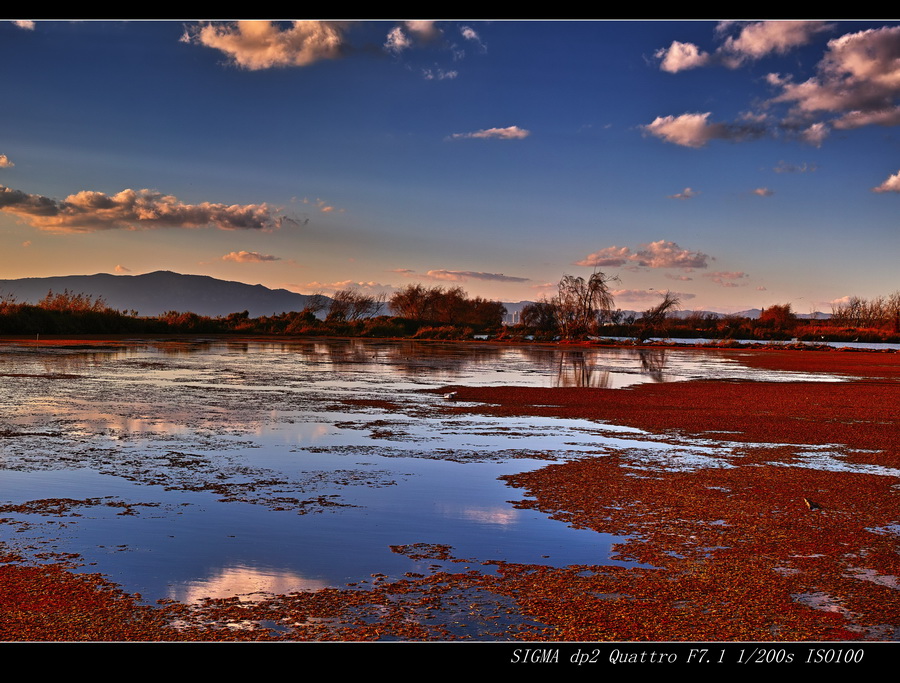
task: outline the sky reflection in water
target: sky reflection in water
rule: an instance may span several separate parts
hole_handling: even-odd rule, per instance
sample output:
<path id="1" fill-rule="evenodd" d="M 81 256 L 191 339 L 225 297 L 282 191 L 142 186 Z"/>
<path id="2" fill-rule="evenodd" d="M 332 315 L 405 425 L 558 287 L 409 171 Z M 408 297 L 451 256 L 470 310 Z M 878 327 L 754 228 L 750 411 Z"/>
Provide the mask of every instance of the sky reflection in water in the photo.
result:
<path id="1" fill-rule="evenodd" d="M 0 373 L 3 383 L 0 501 L 6 505 L 53 497 L 88 501 L 61 514 L 3 513 L 12 523 L 0 525 L 0 538 L 30 552 L 78 552 L 87 564 L 82 571 L 99 571 L 148 600 L 165 597 L 183 600 L 340 586 L 380 572 L 392 576 L 427 569 L 435 560 L 413 560 L 390 551 L 392 545 L 427 543 L 451 545 L 456 558 L 547 564 L 626 564 L 615 556 L 614 537 L 571 528 L 534 511 L 516 509 L 509 501 L 524 497 L 496 477 L 546 465 L 542 458 L 597 457 L 622 449 L 686 466 L 723 466 L 721 444 L 654 442 L 638 430 L 576 420 L 440 416 L 441 396 L 417 390 L 450 385 L 585 386 L 620 388 L 642 382 L 716 378 L 838 380 L 829 376 L 750 370 L 731 355 L 686 350 L 584 349 L 341 340 L 309 342 L 137 342 L 106 349 L 9 346 L 0 351 Z M 347 398 L 393 401 L 400 410 L 341 405 Z"/>

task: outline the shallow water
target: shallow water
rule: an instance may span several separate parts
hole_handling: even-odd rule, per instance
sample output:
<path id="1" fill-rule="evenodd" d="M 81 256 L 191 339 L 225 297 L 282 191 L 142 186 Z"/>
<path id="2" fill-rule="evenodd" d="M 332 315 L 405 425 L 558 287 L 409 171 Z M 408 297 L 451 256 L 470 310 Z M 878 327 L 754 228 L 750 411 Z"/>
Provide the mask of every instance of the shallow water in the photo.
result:
<path id="1" fill-rule="evenodd" d="M 0 538 L 31 557 L 52 562 L 55 553 L 76 553 L 84 571 L 99 571 L 149 601 L 164 597 L 183 600 L 342 586 L 381 573 L 395 578 L 442 562 L 412 559 L 391 551 L 391 546 L 421 543 L 450 545 L 455 557 L 552 565 L 625 563 L 615 555 L 615 537 L 572 528 L 532 510 L 516 509 L 508 500 L 523 497 L 497 477 L 544 466 L 549 461 L 626 452 L 643 466 L 728 467 L 728 442 L 657 440 L 639 430 L 578 420 L 444 415 L 442 395 L 420 391 L 451 385 L 580 386 L 620 388 L 640 383 L 710 378 L 841 381 L 834 376 L 754 370 L 740 364 L 739 355 L 682 349 L 553 349 L 467 344 L 332 340 L 285 342 L 204 341 L 134 342 L 104 347 L 0 346 L 0 379 L 4 388 L 0 421 Z M 47 499 L 71 500 L 16 509 L 11 506 Z M 827 466 L 828 454 L 819 454 L 819 466 Z"/>

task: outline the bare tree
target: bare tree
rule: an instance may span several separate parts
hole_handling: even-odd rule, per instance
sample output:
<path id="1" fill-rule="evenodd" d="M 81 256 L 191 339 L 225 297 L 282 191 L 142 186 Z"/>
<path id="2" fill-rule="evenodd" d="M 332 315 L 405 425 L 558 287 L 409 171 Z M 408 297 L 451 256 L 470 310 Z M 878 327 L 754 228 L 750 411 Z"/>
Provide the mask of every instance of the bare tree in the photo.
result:
<path id="1" fill-rule="evenodd" d="M 614 300 L 609 288 L 610 283 L 618 281 L 618 277 L 608 276 L 599 271 L 595 271 L 588 280 L 570 275 L 564 275 L 558 285 L 558 293 L 553 302 L 556 309 L 556 316 L 562 335 L 568 339 L 586 336 L 596 330 L 599 315 L 609 316 L 614 307 Z"/>
<path id="2" fill-rule="evenodd" d="M 314 316 L 326 308 L 327 304 L 326 297 L 318 292 L 308 296 L 302 314 L 310 314 Z"/>
<path id="3" fill-rule="evenodd" d="M 668 290 L 664 293 L 662 293 L 663 299 L 660 303 L 644 312 L 638 322 L 639 326 L 638 335 L 638 339 L 642 342 L 648 339 L 661 328 L 669 312 L 677 309 L 680 305 L 680 298 L 675 294 Z"/>
<path id="4" fill-rule="evenodd" d="M 332 301 L 326 319 L 330 321 L 353 321 L 374 316 L 378 313 L 385 301 L 386 296 L 382 293 L 378 295 L 368 294 L 352 289 L 344 289 L 336 292 L 332 297 Z"/>

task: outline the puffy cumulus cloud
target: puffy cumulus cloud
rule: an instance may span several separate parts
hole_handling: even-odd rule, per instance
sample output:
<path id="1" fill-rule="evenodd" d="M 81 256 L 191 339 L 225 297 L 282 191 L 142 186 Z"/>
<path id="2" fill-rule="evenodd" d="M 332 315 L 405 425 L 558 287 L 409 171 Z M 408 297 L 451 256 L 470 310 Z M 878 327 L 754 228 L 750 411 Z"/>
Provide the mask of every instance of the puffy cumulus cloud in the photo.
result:
<path id="1" fill-rule="evenodd" d="M 231 252 L 221 257 L 222 260 L 227 261 L 231 261 L 241 263 L 251 263 L 268 262 L 281 260 L 280 258 L 273 255 L 260 254 L 259 252 L 242 251 L 236 252 Z"/>
<path id="2" fill-rule="evenodd" d="M 11 22 L 16 26 L 23 29 L 28 30 L 34 30 L 36 25 L 34 20 L 15 20 Z"/>
<path id="3" fill-rule="evenodd" d="M 239 67 L 250 70 L 258 70 L 276 67 L 305 66 L 324 59 L 333 59 L 342 55 L 344 25 L 340 22 L 322 21 L 294 21 L 289 28 L 283 28 L 273 21 L 246 20 L 237 22 L 209 23 L 187 28 L 181 38 L 182 42 L 206 46 L 223 52 Z"/>
<path id="4" fill-rule="evenodd" d="M 687 113 L 677 116 L 658 117 L 651 123 L 640 127 L 644 132 L 674 144 L 695 148 L 704 147 L 710 140 L 719 139 L 738 141 L 757 138 L 765 134 L 765 127 L 760 121 L 745 117 L 741 123 L 711 123 L 708 119 L 712 112 L 701 113 Z"/>
<path id="5" fill-rule="evenodd" d="M 523 139 L 529 136 L 531 132 L 525 129 L 520 128 L 516 125 L 503 128 L 496 128 L 484 129 L 468 133 L 457 133 L 450 136 L 453 139 L 486 139 L 491 138 L 507 140 Z"/>
<path id="6" fill-rule="evenodd" d="M 677 116 L 658 117 L 651 123 L 642 127 L 645 132 L 671 143 L 689 147 L 697 148 L 705 146 L 709 140 L 726 137 L 725 125 L 707 122 L 711 112 L 704 113 L 688 113 Z"/>
<path id="7" fill-rule="evenodd" d="M 729 21 L 718 23 L 715 33 L 720 40 L 725 35 L 724 42 L 712 53 L 707 53 L 693 43 L 685 43 L 675 40 L 669 47 L 657 50 L 654 55 L 660 62 L 660 70 L 672 73 L 715 64 L 721 64 L 730 68 L 736 68 L 749 61 L 755 61 L 773 53 L 784 54 L 794 48 L 807 44 L 818 34 L 832 29 L 832 25 L 817 21 L 762 21 L 749 23 Z M 736 35 L 726 35 L 735 29 L 739 29 Z"/>
<path id="8" fill-rule="evenodd" d="M 900 105 L 896 102 L 900 94 L 900 25 L 846 34 L 830 41 L 823 57 L 817 66 L 817 75 L 797 84 L 787 77 L 773 82 L 783 90 L 772 102 L 793 102 L 796 112 L 807 114 L 821 112 L 840 114 L 834 125 L 839 128 L 850 128 L 877 123 L 894 126 L 900 118 Z"/>
<path id="9" fill-rule="evenodd" d="M 753 194 L 762 197 L 768 197 L 773 195 L 774 191 L 768 188 L 761 187 L 753 190 Z"/>
<path id="10" fill-rule="evenodd" d="M 210 226 L 225 230 L 271 230 L 280 227 L 285 219 L 265 204 L 249 205 L 229 205 L 205 202 L 193 205 L 183 203 L 175 197 L 147 189 L 137 190 L 127 189 L 111 196 L 101 192 L 81 191 L 59 201 L 41 195 L 29 194 L 0 185 L 0 210 L 17 216 L 38 229 L 54 232 L 91 232 L 103 230 L 171 227 L 182 228 L 200 228 Z"/>
<path id="11" fill-rule="evenodd" d="M 708 278 L 713 282 L 724 287 L 733 287 L 746 286 L 746 283 L 739 283 L 735 281 L 750 277 L 749 275 L 742 271 L 738 271 L 726 272 L 721 271 L 717 272 L 707 273 L 702 276 Z"/>
<path id="12" fill-rule="evenodd" d="M 625 265 L 633 255 L 629 247 L 610 246 L 588 255 L 585 259 L 575 262 L 575 265 L 594 267 L 619 267 Z"/>
<path id="13" fill-rule="evenodd" d="M 426 276 L 433 279 L 453 281 L 465 281 L 472 279 L 492 281 L 515 282 L 528 282 L 529 278 L 518 277 L 501 274 L 484 272 L 439 269 L 427 271 Z"/>
<path id="14" fill-rule="evenodd" d="M 0 154 L 0 168 L 6 168 L 13 167 L 14 163 L 4 154 Z"/>
<path id="15" fill-rule="evenodd" d="M 712 126 L 707 120 L 711 112 L 703 113 L 686 114 L 676 117 L 671 115 L 663 117 L 658 117 L 651 123 L 642 127 L 645 132 L 672 143 L 695 148 L 704 146 L 710 140 L 719 136 L 717 127 Z"/>
<path id="16" fill-rule="evenodd" d="M 761 21 L 743 25 L 738 35 L 728 37 L 720 48 L 725 64 L 730 67 L 738 66 L 748 60 L 757 60 L 772 53 L 785 54 L 792 49 L 808 44 L 817 34 L 833 29 L 832 25 L 818 21 Z M 734 22 L 729 22 L 727 26 L 734 25 Z"/>
<path id="17" fill-rule="evenodd" d="M 900 170 L 897 173 L 890 176 L 880 185 L 872 189 L 872 191 L 877 193 L 892 192 L 900 192 Z"/>
<path id="18" fill-rule="evenodd" d="M 670 198 L 684 200 L 692 198 L 700 194 L 700 192 L 692 190 L 690 187 L 686 187 L 682 192 L 667 196 Z"/>
<path id="19" fill-rule="evenodd" d="M 116 273 L 120 274 L 132 272 L 131 269 L 128 268 L 120 264 L 115 266 L 114 271 Z"/>
<path id="20" fill-rule="evenodd" d="M 674 242 L 663 240 L 642 245 L 641 249 L 633 251 L 628 247 L 609 247 L 589 255 L 585 259 L 575 262 L 575 265 L 594 267 L 605 266 L 621 266 L 627 264 L 652 268 L 706 268 L 708 260 L 712 258 L 703 252 L 684 249 Z"/>
<path id="21" fill-rule="evenodd" d="M 672 73 L 708 65 L 711 60 L 711 55 L 702 51 L 699 47 L 691 43 L 684 43 L 674 40 L 669 47 L 658 49 L 654 55 L 660 62 L 660 68 L 664 71 Z"/>
<path id="22" fill-rule="evenodd" d="M 631 258 L 639 265 L 654 268 L 707 268 L 707 262 L 711 257 L 705 253 L 683 249 L 676 243 L 664 239 L 643 245 L 643 249 L 636 252 Z"/>

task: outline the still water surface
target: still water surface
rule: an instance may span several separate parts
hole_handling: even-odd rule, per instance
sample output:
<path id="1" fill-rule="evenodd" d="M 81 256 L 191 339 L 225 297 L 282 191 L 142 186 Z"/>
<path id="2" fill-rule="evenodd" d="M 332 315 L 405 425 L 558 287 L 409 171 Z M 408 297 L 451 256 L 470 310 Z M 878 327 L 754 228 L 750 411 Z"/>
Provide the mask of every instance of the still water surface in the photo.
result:
<path id="1" fill-rule="evenodd" d="M 374 572 L 396 577 L 440 563 L 433 560 L 413 560 L 391 551 L 391 546 L 419 543 L 450 545 L 455 557 L 553 565 L 626 563 L 615 555 L 615 537 L 572 528 L 534 511 L 516 509 L 510 501 L 524 497 L 497 478 L 543 466 L 550 462 L 626 451 L 649 466 L 727 466 L 728 444 L 696 441 L 660 442 L 636 429 L 578 420 L 445 415 L 446 398 L 423 390 L 452 385 L 582 386 L 624 388 L 638 383 L 713 378 L 839 381 L 835 376 L 753 370 L 740 363 L 740 355 L 682 349 L 583 349 L 353 340 L 277 342 L 201 341 L 135 342 L 106 346 L 0 346 L 0 379 L 4 388 L 0 418 L 0 505 L 6 506 L 0 538 L 33 559 L 54 560 L 56 553 L 76 553 L 84 571 L 98 571 L 150 602 L 162 597 L 180 600 L 311 590 L 368 579 Z M 67 505 L 14 510 L 9 506 L 45 499 L 72 499 Z"/>

